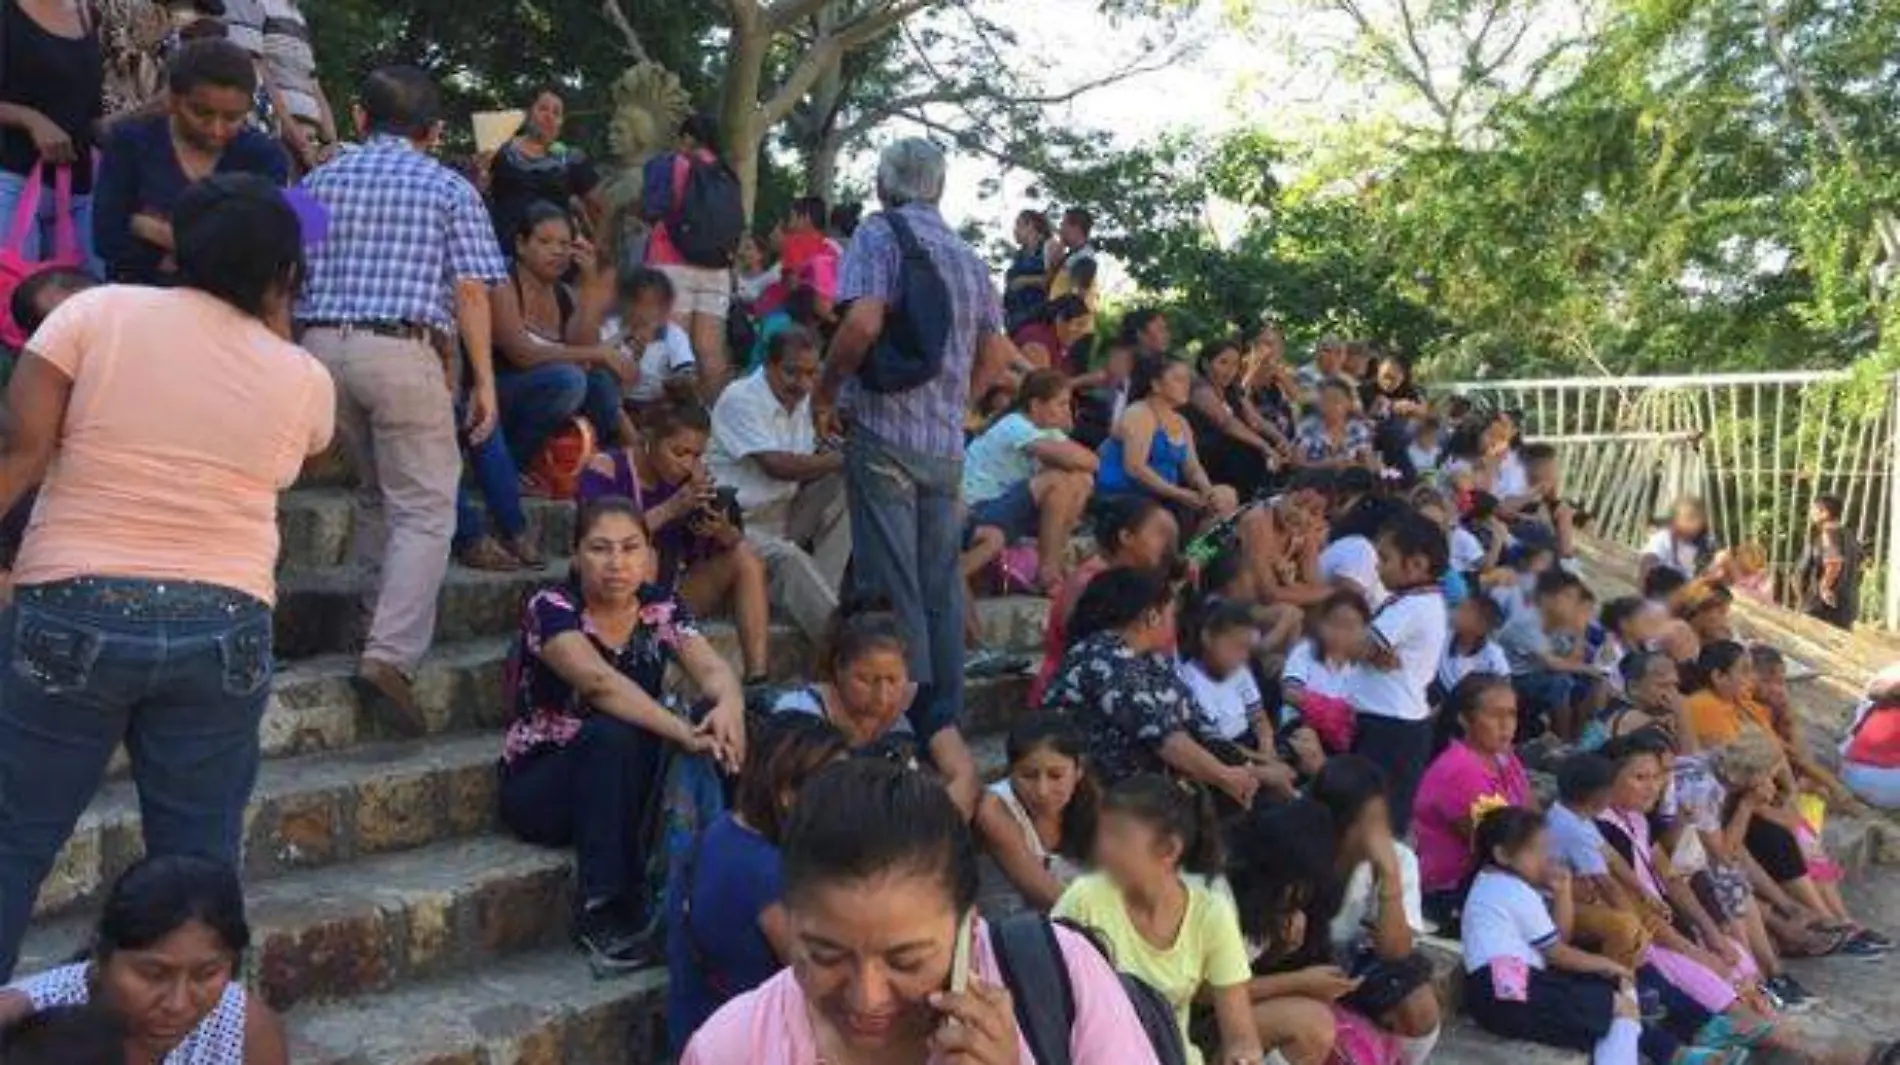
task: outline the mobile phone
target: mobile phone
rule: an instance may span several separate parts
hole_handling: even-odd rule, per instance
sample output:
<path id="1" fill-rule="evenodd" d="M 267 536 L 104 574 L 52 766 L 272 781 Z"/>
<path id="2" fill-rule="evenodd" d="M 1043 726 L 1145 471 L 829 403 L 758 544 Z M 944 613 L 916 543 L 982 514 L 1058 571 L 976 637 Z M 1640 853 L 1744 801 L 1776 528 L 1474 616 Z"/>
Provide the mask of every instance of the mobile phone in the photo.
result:
<path id="1" fill-rule="evenodd" d="M 968 989 L 973 948 L 975 909 L 971 908 L 965 912 L 960 920 L 956 935 L 950 977 L 949 991 L 954 994 L 964 994 Z"/>

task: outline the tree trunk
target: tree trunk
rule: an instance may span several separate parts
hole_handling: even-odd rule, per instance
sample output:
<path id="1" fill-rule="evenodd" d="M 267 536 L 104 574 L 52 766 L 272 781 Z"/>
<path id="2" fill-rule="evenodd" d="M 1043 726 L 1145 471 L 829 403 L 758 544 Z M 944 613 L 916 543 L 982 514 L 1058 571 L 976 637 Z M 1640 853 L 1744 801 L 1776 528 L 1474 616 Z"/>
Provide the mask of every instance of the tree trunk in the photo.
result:
<path id="1" fill-rule="evenodd" d="M 811 194 L 822 198 L 831 205 L 836 189 L 838 160 L 841 153 L 842 143 L 835 135 L 826 134 L 815 144 L 808 147 L 806 160 L 808 189 Z"/>
<path id="2" fill-rule="evenodd" d="M 728 161 L 740 182 L 745 212 L 750 221 L 756 198 L 762 141 L 766 131 L 761 128 L 759 96 L 771 34 L 760 16 L 734 18 L 722 90 L 721 132 Z"/>

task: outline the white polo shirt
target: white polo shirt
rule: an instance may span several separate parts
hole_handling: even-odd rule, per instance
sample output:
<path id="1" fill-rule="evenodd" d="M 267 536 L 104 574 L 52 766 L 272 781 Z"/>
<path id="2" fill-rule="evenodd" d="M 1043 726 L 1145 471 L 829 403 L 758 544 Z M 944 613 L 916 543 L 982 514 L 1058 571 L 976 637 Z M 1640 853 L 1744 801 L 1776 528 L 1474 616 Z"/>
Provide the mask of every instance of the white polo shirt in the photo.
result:
<path id="1" fill-rule="evenodd" d="M 1432 716 L 1426 693 L 1440 665 L 1449 634 L 1446 602 L 1436 586 L 1393 595 L 1376 611 L 1370 625 L 1369 638 L 1392 649 L 1400 661 L 1396 669 L 1386 670 L 1368 665 L 1355 672 L 1350 700 L 1358 713 L 1413 722 L 1428 720 Z"/>
<path id="2" fill-rule="evenodd" d="M 808 396 L 789 412 L 771 390 L 763 367 L 725 388 L 714 406 L 708 460 L 716 484 L 737 489 L 740 508 L 746 514 L 789 501 L 798 492 L 797 482 L 770 477 L 752 456 L 770 452 L 810 455 L 816 453 L 816 438 Z"/>

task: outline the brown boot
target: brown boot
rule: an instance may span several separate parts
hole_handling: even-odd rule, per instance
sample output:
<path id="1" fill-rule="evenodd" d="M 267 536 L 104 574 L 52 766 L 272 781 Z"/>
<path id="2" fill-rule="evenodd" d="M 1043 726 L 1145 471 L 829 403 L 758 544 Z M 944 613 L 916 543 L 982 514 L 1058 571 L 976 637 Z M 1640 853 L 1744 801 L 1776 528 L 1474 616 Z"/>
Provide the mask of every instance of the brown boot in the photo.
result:
<path id="1" fill-rule="evenodd" d="M 390 725 L 397 734 L 406 738 L 422 737 L 428 730 L 428 723 L 416 699 L 412 682 L 402 671 L 392 664 L 374 659 L 364 658 L 353 681 L 366 706 L 372 707 L 381 719 Z"/>

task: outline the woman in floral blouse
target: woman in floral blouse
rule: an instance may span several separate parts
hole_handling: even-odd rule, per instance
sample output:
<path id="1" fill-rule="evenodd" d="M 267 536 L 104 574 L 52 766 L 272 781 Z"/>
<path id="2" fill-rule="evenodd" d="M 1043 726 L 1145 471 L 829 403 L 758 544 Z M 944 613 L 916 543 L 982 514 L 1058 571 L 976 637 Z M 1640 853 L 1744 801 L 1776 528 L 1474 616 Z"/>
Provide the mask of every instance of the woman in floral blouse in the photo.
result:
<path id="1" fill-rule="evenodd" d="M 1169 773 L 1216 788 L 1246 808 L 1263 784 L 1280 791 L 1289 791 L 1293 775 L 1283 766 L 1250 763 L 1229 765 L 1190 732 L 1197 708 L 1168 658 L 1159 653 L 1173 641 L 1176 609 L 1170 584 L 1163 574 L 1118 566 L 1092 579 L 1077 605 L 1070 623 L 1070 646 L 1044 698 L 1043 709 L 1072 719 L 1086 736 L 1091 764 L 1106 787 L 1139 773 Z"/>
<path id="2" fill-rule="evenodd" d="M 1301 465 L 1328 468 L 1367 465 L 1374 460 L 1372 427 L 1355 412 L 1356 402 L 1351 386 L 1341 378 L 1328 378 L 1321 383 L 1318 394 L 1318 416 L 1309 420 L 1303 427 L 1294 445 L 1296 459 Z"/>
<path id="3" fill-rule="evenodd" d="M 644 861 L 642 833 L 668 742 L 688 753 L 713 755 L 730 770 L 742 763 L 745 740 L 741 688 L 732 671 L 669 591 L 656 586 L 657 558 L 644 519 L 632 500 L 608 495 L 584 505 L 578 520 L 573 578 L 567 585 L 543 590 L 528 602 L 506 680 L 512 705 L 500 770 L 501 820 L 524 841 L 577 848 L 577 941 L 597 971 L 625 971 L 661 958 L 658 941 L 641 934 L 649 923 L 641 890 Z M 698 726 L 674 714 L 658 702 L 666 667 L 676 661 L 713 709 Z"/>

